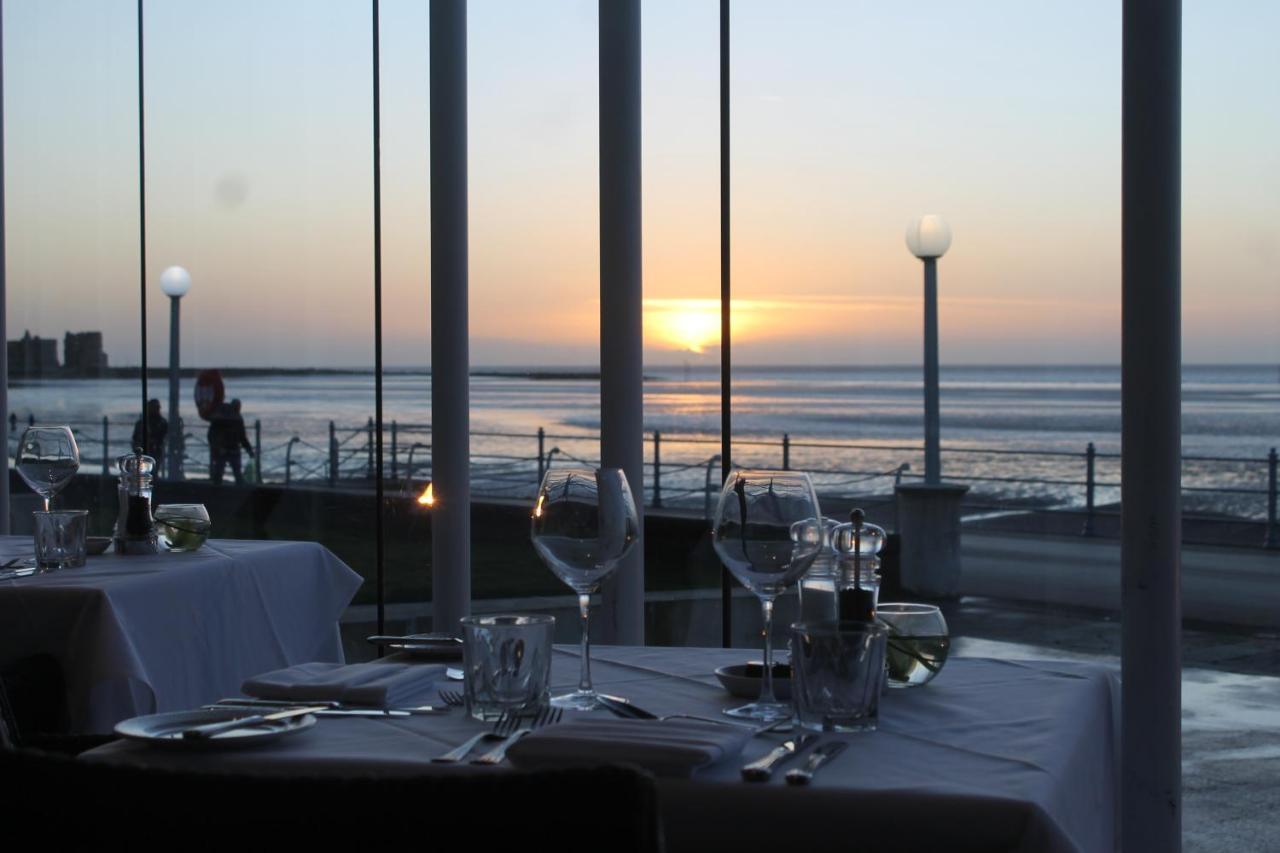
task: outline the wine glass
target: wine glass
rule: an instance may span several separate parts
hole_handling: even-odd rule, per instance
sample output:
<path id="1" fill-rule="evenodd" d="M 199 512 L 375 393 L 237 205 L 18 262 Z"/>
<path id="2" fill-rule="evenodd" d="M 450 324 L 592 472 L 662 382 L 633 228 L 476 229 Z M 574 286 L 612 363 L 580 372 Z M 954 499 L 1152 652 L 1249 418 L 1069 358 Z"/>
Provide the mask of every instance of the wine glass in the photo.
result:
<path id="1" fill-rule="evenodd" d="M 769 721 L 791 717 L 790 706 L 776 700 L 773 690 L 771 626 L 775 599 L 810 568 L 826 543 L 825 529 L 812 483 L 807 474 L 789 471 L 743 470 L 731 473 L 722 489 L 713 528 L 713 545 L 720 559 L 741 583 L 761 600 L 764 625 L 764 663 L 760 698 L 756 702 L 724 711 L 730 716 Z"/>
<path id="2" fill-rule="evenodd" d="M 70 426 L 31 426 L 24 431 L 20 438 L 15 456 L 15 468 L 29 487 L 43 498 L 44 510 L 49 512 L 51 499 L 68 483 L 78 470 L 80 463 L 79 451 Z"/>
<path id="3" fill-rule="evenodd" d="M 558 578 L 578 594 L 581 623 L 581 674 L 578 690 L 551 699 L 554 706 L 579 710 L 590 710 L 601 704 L 591 684 L 589 658 L 589 618 L 590 596 L 636 544 L 640 536 L 638 515 L 625 473 L 619 469 L 559 468 L 548 470 L 541 483 L 532 515 L 531 538 L 536 552 Z"/>

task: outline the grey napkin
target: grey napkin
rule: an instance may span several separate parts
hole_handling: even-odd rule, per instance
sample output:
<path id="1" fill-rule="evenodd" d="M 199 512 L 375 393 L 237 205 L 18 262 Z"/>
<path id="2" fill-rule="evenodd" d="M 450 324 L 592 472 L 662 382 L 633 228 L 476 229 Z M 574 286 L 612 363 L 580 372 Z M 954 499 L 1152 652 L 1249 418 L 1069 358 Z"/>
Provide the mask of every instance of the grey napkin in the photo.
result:
<path id="1" fill-rule="evenodd" d="M 660 776 L 689 777 L 699 769 L 738 756 L 752 733 L 744 728 L 685 720 L 581 719 L 537 730 L 510 747 L 507 756 L 516 767 L 527 769 L 538 769 L 616 763 L 636 765 Z"/>
<path id="2" fill-rule="evenodd" d="M 411 701 L 429 689 L 433 681 L 444 674 L 445 666 L 439 665 L 380 663 L 342 664 L 328 663 L 305 663 L 259 675 L 244 681 L 241 691 L 255 698 L 292 701 L 334 701 L 358 705 L 381 706 L 403 704 Z"/>

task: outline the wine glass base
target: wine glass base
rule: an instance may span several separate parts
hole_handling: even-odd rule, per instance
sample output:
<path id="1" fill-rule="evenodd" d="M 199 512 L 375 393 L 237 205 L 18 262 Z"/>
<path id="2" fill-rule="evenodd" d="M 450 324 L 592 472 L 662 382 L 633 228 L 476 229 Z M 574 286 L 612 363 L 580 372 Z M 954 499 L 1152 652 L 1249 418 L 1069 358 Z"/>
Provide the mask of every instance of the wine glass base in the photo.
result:
<path id="1" fill-rule="evenodd" d="M 772 722 L 791 719 L 793 715 L 793 709 L 789 704 L 776 702 L 753 702 L 746 705 L 734 708 L 724 709 L 723 713 L 731 718 L 748 719 L 763 722 Z"/>
<path id="2" fill-rule="evenodd" d="M 550 700 L 551 707 L 580 711 L 589 711 L 603 707 L 596 692 L 592 690 L 578 690 L 570 693 L 555 697 Z"/>

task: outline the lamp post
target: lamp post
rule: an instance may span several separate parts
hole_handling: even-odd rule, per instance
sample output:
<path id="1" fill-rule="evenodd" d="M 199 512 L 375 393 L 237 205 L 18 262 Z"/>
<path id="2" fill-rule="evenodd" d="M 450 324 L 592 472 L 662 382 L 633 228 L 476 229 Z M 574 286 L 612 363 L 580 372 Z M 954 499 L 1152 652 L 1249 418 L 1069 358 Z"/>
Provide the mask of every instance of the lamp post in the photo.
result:
<path id="1" fill-rule="evenodd" d="M 924 262 L 924 404 L 925 484 L 938 485 L 941 480 L 937 288 L 937 261 L 948 249 L 951 243 L 951 230 L 940 216 L 930 214 L 919 217 L 908 226 L 906 233 L 906 243 L 912 254 Z"/>
<path id="2" fill-rule="evenodd" d="M 941 482 L 937 281 L 937 260 L 950 248 L 951 230 L 938 215 L 926 215 L 918 218 L 908 226 L 906 234 L 907 248 L 924 263 L 924 360 L 925 470 L 923 483 L 900 483 L 896 486 L 897 532 L 900 537 L 900 561 L 901 583 L 905 590 L 934 598 L 953 598 L 959 595 L 961 569 L 960 552 L 961 503 L 969 487 Z"/>
<path id="3" fill-rule="evenodd" d="M 161 290 L 171 299 L 169 378 L 169 425 L 167 474 L 170 479 L 183 480 L 182 464 L 184 447 L 184 439 L 178 409 L 179 403 L 180 341 L 180 300 L 189 290 L 191 283 L 190 274 L 181 266 L 171 266 L 163 271 L 160 277 Z"/>

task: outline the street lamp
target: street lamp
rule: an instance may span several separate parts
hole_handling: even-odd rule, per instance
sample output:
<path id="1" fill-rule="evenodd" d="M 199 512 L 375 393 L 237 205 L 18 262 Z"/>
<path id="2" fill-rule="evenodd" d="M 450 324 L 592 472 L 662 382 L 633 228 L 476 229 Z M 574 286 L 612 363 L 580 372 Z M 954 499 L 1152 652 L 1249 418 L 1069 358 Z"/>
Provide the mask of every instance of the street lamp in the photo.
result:
<path id="1" fill-rule="evenodd" d="M 168 478 L 175 480 L 183 479 L 182 465 L 184 446 L 184 438 L 178 410 L 179 396 L 180 351 L 179 347 L 180 311 L 180 300 L 189 290 L 191 283 L 190 274 L 181 266 L 171 266 L 163 271 L 160 277 L 160 288 L 171 299 L 169 382 Z"/>
<path id="2" fill-rule="evenodd" d="M 937 261 L 948 249 L 951 243 L 951 229 L 940 216 L 931 214 L 919 217 L 908 225 L 905 241 L 912 254 L 924 262 L 924 398 L 925 420 L 925 484 L 934 486 L 941 481 L 940 441 L 938 325 L 937 302 Z"/>

